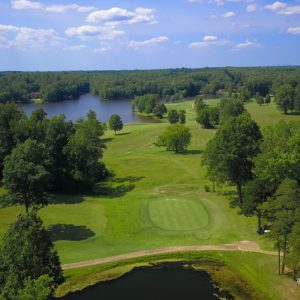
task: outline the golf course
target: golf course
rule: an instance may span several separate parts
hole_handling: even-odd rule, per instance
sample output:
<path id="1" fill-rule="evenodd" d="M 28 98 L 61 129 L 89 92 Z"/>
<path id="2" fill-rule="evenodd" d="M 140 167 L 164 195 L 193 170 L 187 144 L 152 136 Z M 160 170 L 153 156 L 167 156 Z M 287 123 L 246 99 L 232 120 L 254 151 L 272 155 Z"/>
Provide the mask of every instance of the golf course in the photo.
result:
<path id="1" fill-rule="evenodd" d="M 169 124 L 164 119 L 159 123 L 139 123 L 127 124 L 121 132 L 116 135 L 108 129 L 102 139 L 105 145 L 103 160 L 112 175 L 109 179 L 98 184 L 93 191 L 85 195 L 54 195 L 50 205 L 40 210 L 39 213 L 49 230 L 63 265 L 94 260 L 147 250 L 175 247 L 172 253 L 158 253 L 148 258 L 130 256 L 121 263 L 122 259 L 91 264 L 79 269 L 71 268 L 65 271 L 67 281 L 58 290 L 58 295 L 63 295 L 69 291 L 79 289 L 103 279 L 116 277 L 138 265 L 145 265 L 150 261 L 173 260 L 195 258 L 221 261 L 237 272 L 259 294 L 263 295 L 262 299 L 296 299 L 300 293 L 299 286 L 286 276 L 277 276 L 276 271 L 276 256 L 272 255 L 274 243 L 264 236 L 256 234 L 257 218 L 243 216 L 238 207 L 231 207 L 230 203 L 236 196 L 234 187 L 226 185 L 216 185 L 216 192 L 212 192 L 212 184 L 206 176 L 206 170 L 201 163 L 203 151 L 207 143 L 215 135 L 216 129 L 204 129 L 196 123 L 192 100 L 167 105 L 168 109 L 186 110 L 187 121 L 186 125 L 190 128 L 192 139 L 187 151 L 180 155 L 157 147 L 153 144 Z M 260 106 L 253 101 L 245 105 L 253 119 L 263 128 L 276 123 L 281 119 L 287 120 L 298 119 L 298 116 L 286 116 L 277 110 L 274 103 Z M 19 213 L 24 211 L 24 207 L 14 206 L 0 209 L 0 233 L 2 236 Z M 220 245 L 233 244 L 242 241 L 250 241 L 255 249 L 230 249 L 217 250 Z M 198 251 L 181 251 L 180 246 L 205 246 L 207 244 L 217 248 Z M 206 100 L 208 105 L 215 106 L 219 100 Z M 246 251 L 256 252 L 265 251 L 265 253 L 251 253 Z"/>

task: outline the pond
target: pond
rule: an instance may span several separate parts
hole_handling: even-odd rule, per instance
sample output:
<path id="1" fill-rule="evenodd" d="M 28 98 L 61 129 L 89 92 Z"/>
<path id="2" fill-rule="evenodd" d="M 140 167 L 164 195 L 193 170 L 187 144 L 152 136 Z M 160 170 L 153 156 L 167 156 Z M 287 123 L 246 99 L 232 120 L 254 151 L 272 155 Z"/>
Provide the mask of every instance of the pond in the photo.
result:
<path id="1" fill-rule="evenodd" d="M 160 122 L 153 118 L 144 116 L 140 116 L 132 112 L 130 100 L 129 99 L 111 100 L 104 100 L 97 96 L 87 94 L 82 96 L 76 100 L 61 101 L 59 102 L 39 104 L 34 103 L 19 105 L 25 112 L 27 116 L 34 110 L 38 108 L 44 109 L 47 114 L 49 118 L 55 115 L 64 114 L 67 120 L 76 121 L 78 118 L 85 117 L 87 113 L 90 109 L 94 110 L 97 114 L 98 119 L 103 122 L 107 122 L 112 114 L 116 114 L 120 115 L 124 123 L 147 122 Z"/>
<path id="2" fill-rule="evenodd" d="M 93 300 L 106 299 L 113 300 L 117 299 L 144 300 L 164 299 L 165 300 L 188 300 L 192 299 L 215 300 L 225 296 L 231 298 L 227 293 L 221 293 L 212 283 L 208 274 L 204 271 L 194 271 L 189 269 L 185 269 L 177 264 L 168 264 L 167 266 L 156 268 L 138 268 L 126 274 L 120 278 L 109 282 L 101 283 L 95 285 L 78 292 L 70 294 L 60 299 L 63 300 Z"/>

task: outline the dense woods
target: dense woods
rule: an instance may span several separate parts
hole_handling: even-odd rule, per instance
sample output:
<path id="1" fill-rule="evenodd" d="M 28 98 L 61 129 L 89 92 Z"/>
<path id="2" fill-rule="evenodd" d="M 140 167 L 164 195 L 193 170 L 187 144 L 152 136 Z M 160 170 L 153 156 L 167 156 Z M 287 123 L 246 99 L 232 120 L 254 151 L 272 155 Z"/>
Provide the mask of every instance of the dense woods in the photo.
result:
<path id="1" fill-rule="evenodd" d="M 242 68 L 226 67 L 228 68 L 174 69 L 139 71 L 98 71 L 58 72 L 0 72 L 0 102 L 20 102 L 25 103 L 34 98 L 41 98 L 46 102 L 60 101 L 77 97 L 88 92 L 99 95 L 105 99 L 133 98 L 147 94 L 156 94 L 166 102 L 175 102 L 184 98 L 194 96 L 200 93 L 206 95 L 215 96 L 225 91 L 230 94 L 238 93 L 243 102 L 257 95 L 265 97 L 269 94 L 275 95 L 281 85 L 289 85 L 299 94 L 300 71 L 300 67 L 276 67 Z"/>

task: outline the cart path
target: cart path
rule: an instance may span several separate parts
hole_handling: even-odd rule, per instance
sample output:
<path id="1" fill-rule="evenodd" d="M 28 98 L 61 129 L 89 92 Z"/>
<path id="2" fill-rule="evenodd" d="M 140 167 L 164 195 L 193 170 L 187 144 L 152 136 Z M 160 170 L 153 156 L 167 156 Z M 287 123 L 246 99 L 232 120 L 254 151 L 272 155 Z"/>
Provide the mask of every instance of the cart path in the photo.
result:
<path id="1" fill-rule="evenodd" d="M 277 255 L 277 252 L 271 251 L 266 251 L 261 249 L 256 242 L 250 241 L 240 241 L 233 243 L 229 244 L 217 245 L 207 245 L 185 246 L 177 246 L 161 248 L 128 253 L 119 255 L 101 258 L 79 262 L 61 265 L 64 270 L 80 268 L 102 264 L 106 263 L 115 262 L 127 259 L 135 258 L 153 255 L 162 254 L 172 253 L 177 252 L 200 251 L 240 251 L 260 253 L 272 255 Z"/>

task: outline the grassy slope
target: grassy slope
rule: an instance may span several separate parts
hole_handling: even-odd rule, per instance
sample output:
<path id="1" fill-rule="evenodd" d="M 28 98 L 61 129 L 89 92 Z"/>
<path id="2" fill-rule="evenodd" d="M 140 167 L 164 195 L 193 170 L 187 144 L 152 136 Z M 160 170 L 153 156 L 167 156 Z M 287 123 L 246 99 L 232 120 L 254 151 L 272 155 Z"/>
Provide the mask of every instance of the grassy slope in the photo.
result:
<path id="1" fill-rule="evenodd" d="M 107 148 L 105 152 L 104 161 L 109 168 L 117 173 L 114 180 L 103 185 L 98 196 L 83 196 L 57 197 L 62 204 L 51 205 L 46 208 L 42 209 L 40 213 L 47 225 L 54 224 L 73 224 L 65 234 L 67 240 L 57 241 L 56 245 L 63 263 L 67 263 L 145 249 L 176 245 L 207 244 L 219 244 L 232 242 L 240 240 L 250 240 L 257 241 L 263 247 L 270 248 L 270 243 L 256 234 L 256 218 L 247 218 L 238 214 L 238 210 L 229 208 L 228 196 L 223 196 L 222 192 L 228 191 L 228 187 L 218 187 L 218 193 L 208 193 L 204 191 L 204 185 L 210 185 L 205 176 L 205 171 L 201 164 L 201 153 L 209 139 L 213 137 L 215 131 L 202 129 L 199 125 L 194 123 L 194 115 L 191 101 L 168 105 L 175 108 L 187 110 L 188 125 L 192 133 L 192 141 L 187 154 L 177 155 L 154 146 L 153 143 L 161 132 L 169 125 L 165 122 L 161 124 L 134 124 L 126 126 L 122 134 L 115 136 L 110 131 L 105 135 Z M 169 210 L 169 205 L 159 206 L 156 212 L 151 209 L 152 219 L 149 214 L 150 202 L 169 199 L 182 200 L 188 200 L 201 203 L 208 215 L 203 215 L 203 224 L 209 223 L 205 226 L 187 227 L 187 230 L 179 230 L 181 224 L 185 224 L 189 216 L 189 210 L 179 210 L 177 220 L 172 220 L 172 216 L 175 211 Z M 272 105 L 260 107 L 251 103 L 247 108 L 261 125 L 267 123 L 264 115 L 268 115 L 268 120 L 275 121 L 283 116 Z M 4 233 L 8 225 L 23 208 L 17 207 L 13 207 L 0 210 L 0 234 Z M 83 237 L 80 241 L 72 240 L 75 235 Z M 85 239 L 91 232 L 95 235 L 91 238 Z M 160 224 L 169 224 L 167 230 Z M 217 101 L 209 100 L 211 104 L 215 105 Z M 158 214 L 162 222 L 156 221 Z M 71 201 L 74 204 L 63 204 Z M 165 206 L 165 211 L 160 209 Z"/>

